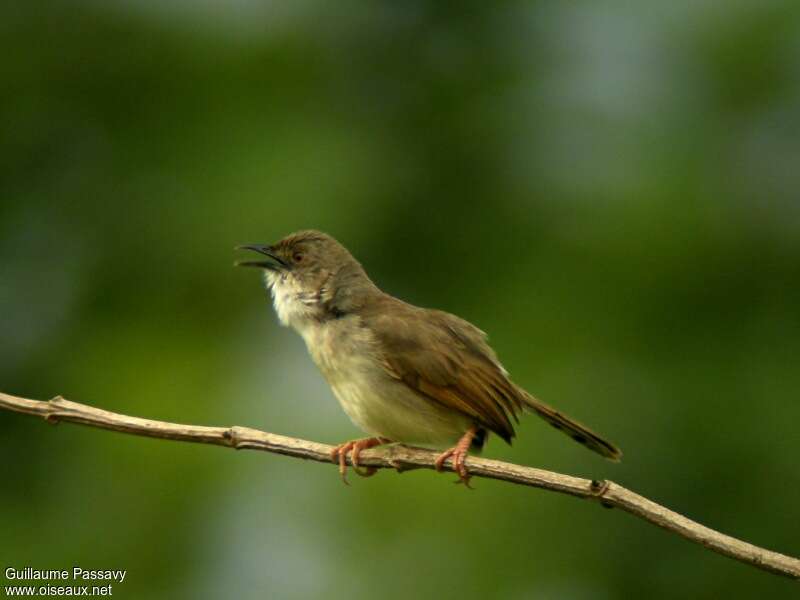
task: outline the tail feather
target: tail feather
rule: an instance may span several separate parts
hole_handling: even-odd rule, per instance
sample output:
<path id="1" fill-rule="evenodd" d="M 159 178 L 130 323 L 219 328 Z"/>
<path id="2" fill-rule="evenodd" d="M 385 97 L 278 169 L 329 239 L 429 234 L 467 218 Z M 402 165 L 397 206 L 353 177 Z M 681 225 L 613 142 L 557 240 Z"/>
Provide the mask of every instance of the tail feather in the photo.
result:
<path id="1" fill-rule="evenodd" d="M 539 416 L 555 428 L 563 432 L 579 443 L 613 461 L 620 462 L 623 452 L 615 445 L 596 434 L 585 426 L 525 393 L 524 396 L 527 407 L 531 409 Z"/>

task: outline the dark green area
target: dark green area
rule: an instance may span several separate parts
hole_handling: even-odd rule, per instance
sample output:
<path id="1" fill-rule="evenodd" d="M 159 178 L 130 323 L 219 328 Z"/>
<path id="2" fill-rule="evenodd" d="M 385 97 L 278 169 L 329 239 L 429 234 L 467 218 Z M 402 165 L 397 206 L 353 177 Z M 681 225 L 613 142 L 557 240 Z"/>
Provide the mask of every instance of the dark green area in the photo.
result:
<path id="1" fill-rule="evenodd" d="M 486 455 L 587 477 L 607 477 L 723 532 L 800 557 L 800 5 L 795 2 L 619 3 L 240 2 L 223 8 L 212 2 L 16 2 L 0 8 L 0 390 L 32 398 L 65 397 L 122 413 L 197 424 L 245 425 L 334 444 L 357 435 L 310 361 L 298 336 L 278 326 L 256 272 L 232 269 L 236 243 L 274 241 L 293 230 L 312 227 L 332 233 L 350 248 L 381 287 L 411 302 L 456 312 L 484 329 L 517 382 L 623 447 L 622 464 L 608 464 L 530 416 L 512 449 L 493 438 Z M 472 493 L 453 485 L 454 475 L 384 473 L 344 488 L 333 467 L 272 456 L 124 436 L 0 413 L 0 568 L 127 568 L 127 580 L 113 589 L 120 598 L 605 598 L 790 598 L 798 585 L 727 559 L 624 514 L 554 494 L 483 480 Z"/>

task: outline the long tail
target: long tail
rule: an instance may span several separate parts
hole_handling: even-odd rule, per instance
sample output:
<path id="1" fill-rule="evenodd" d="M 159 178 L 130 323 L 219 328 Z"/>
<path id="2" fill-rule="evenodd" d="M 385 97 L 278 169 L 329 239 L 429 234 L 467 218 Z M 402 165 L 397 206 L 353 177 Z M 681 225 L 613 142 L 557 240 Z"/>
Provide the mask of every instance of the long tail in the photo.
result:
<path id="1" fill-rule="evenodd" d="M 527 406 L 543 419 L 555 428 L 563 432 L 579 443 L 613 461 L 620 462 L 622 455 L 622 451 L 612 443 L 602 438 L 583 425 L 540 401 L 523 391 L 522 395 Z"/>

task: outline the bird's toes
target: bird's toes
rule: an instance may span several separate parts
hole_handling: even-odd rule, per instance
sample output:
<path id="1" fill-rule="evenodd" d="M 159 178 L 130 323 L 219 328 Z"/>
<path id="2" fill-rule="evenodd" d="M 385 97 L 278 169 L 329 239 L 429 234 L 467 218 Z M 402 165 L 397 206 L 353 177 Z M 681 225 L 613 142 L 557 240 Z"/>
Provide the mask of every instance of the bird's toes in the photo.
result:
<path id="1" fill-rule="evenodd" d="M 442 472 L 444 469 L 444 464 L 446 460 L 455 454 L 455 449 L 449 449 L 440 454 L 436 459 L 434 464 L 435 468 L 438 472 Z"/>
<path id="2" fill-rule="evenodd" d="M 373 475 L 377 472 L 377 468 L 372 466 L 366 467 L 361 467 L 359 460 L 361 450 L 376 445 L 378 440 L 369 439 L 356 442 L 353 446 L 351 453 L 351 461 L 353 469 L 359 476 L 365 477 L 369 477 Z"/>
<path id="3" fill-rule="evenodd" d="M 346 457 L 348 452 L 352 450 L 354 443 L 352 442 L 346 442 L 348 443 L 341 444 L 335 447 L 330 454 L 331 460 L 335 465 L 338 461 L 338 469 L 344 484 L 349 485 L 347 478 L 347 470 Z"/>
<path id="4" fill-rule="evenodd" d="M 460 484 L 464 484 L 467 489 L 474 489 L 470 484 L 471 475 L 468 470 L 465 463 L 467 455 L 467 453 L 463 451 L 455 451 L 453 459 L 453 468 L 460 478 L 455 483 Z"/>

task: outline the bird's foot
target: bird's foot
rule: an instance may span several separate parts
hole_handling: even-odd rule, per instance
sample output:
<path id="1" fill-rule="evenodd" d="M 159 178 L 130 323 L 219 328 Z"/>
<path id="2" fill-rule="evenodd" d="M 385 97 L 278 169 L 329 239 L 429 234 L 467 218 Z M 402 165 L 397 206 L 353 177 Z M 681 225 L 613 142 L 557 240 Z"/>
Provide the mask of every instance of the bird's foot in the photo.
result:
<path id="1" fill-rule="evenodd" d="M 477 432 L 477 427 L 472 427 L 462 436 L 454 447 L 447 450 L 440 454 L 435 461 L 435 469 L 440 472 L 444 470 L 444 463 L 451 457 L 453 471 L 459 475 L 459 480 L 455 483 L 463 483 L 468 489 L 473 489 L 470 483 L 471 476 L 468 471 L 465 462 L 471 444 Z"/>
<path id="2" fill-rule="evenodd" d="M 347 471 L 347 454 L 350 453 L 351 461 L 353 468 L 357 474 L 363 477 L 368 477 L 374 475 L 377 471 L 377 467 L 371 467 L 361 468 L 358 461 L 359 455 L 362 450 L 389 443 L 392 443 L 386 438 L 374 437 L 348 441 L 335 447 L 330 454 L 332 463 L 338 463 L 339 467 L 339 472 L 344 483 L 349 485 L 346 475 Z"/>

